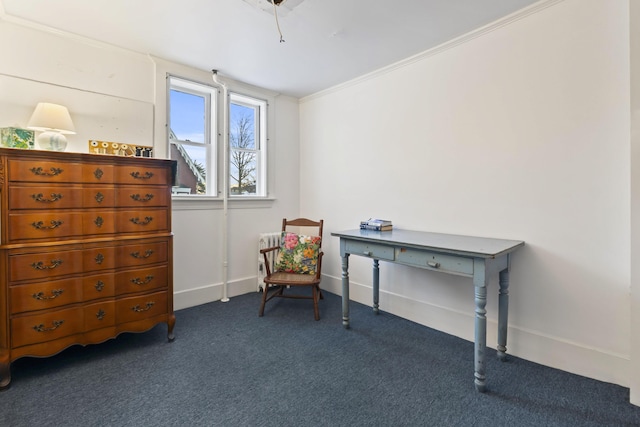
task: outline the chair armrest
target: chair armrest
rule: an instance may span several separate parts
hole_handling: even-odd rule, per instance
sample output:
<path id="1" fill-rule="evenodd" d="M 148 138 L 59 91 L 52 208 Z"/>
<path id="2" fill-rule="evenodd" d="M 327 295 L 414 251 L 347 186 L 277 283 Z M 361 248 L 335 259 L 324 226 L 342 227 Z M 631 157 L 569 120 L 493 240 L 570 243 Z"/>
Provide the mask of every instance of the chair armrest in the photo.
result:
<path id="1" fill-rule="evenodd" d="M 264 260 L 264 264 L 266 271 L 266 276 L 270 276 L 272 272 L 271 272 L 269 259 L 268 259 L 267 255 L 271 252 L 276 251 L 280 249 L 280 246 L 274 246 L 272 247 L 260 249 L 260 252 L 263 256 Z M 273 256 L 276 257 L 275 253 Z"/>
<path id="2" fill-rule="evenodd" d="M 260 249 L 260 253 L 263 254 L 265 254 L 272 251 L 276 250 L 280 248 L 280 246 L 275 246 L 273 247 Z"/>

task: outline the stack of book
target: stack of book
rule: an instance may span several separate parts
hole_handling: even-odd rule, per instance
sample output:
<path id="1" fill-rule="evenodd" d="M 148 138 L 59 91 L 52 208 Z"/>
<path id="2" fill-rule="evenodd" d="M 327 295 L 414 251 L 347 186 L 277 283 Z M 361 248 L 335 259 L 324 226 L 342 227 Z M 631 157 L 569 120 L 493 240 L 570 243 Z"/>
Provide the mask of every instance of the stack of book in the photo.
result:
<path id="1" fill-rule="evenodd" d="M 372 230 L 377 231 L 392 231 L 392 222 L 389 220 L 375 219 L 371 218 L 367 220 L 360 222 L 360 229 Z"/>

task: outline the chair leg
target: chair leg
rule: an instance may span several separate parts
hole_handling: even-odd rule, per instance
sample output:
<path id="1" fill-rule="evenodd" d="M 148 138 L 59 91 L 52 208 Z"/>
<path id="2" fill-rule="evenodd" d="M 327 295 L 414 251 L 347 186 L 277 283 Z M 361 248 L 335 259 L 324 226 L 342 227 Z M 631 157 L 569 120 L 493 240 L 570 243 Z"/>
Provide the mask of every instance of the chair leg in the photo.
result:
<path id="1" fill-rule="evenodd" d="M 321 295 L 320 289 L 317 285 L 313 285 L 312 288 L 313 303 L 314 309 L 314 317 L 316 321 L 318 321 L 320 317 L 319 316 L 319 310 L 318 306 L 319 294 Z"/>
<path id="2" fill-rule="evenodd" d="M 264 310 L 267 299 L 267 295 L 269 290 L 269 284 L 265 283 L 264 285 L 262 298 L 261 305 L 259 311 L 259 317 L 262 317 L 264 314 Z"/>

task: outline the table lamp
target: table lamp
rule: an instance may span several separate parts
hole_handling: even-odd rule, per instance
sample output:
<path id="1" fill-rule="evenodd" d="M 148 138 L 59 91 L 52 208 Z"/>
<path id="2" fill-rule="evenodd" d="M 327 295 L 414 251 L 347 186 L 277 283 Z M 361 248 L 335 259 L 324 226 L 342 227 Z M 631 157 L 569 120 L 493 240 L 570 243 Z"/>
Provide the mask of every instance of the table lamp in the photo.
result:
<path id="1" fill-rule="evenodd" d="M 76 134 L 75 129 L 68 110 L 66 107 L 61 105 L 42 102 L 38 103 L 29 121 L 27 128 L 41 132 L 36 139 L 40 148 L 45 150 L 58 151 L 64 151 L 67 145 L 67 140 L 64 134 Z"/>

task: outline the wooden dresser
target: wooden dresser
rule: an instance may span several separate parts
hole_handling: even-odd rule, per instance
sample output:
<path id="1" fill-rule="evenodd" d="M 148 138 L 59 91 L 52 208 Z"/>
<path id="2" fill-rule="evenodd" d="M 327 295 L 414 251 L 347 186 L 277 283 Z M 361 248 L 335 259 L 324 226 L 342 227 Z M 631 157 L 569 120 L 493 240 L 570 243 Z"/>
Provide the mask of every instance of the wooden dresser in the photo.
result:
<path id="1" fill-rule="evenodd" d="M 160 323 L 167 323 L 169 341 L 173 340 L 174 315 L 173 310 L 171 209 L 171 187 L 176 164 L 169 160 L 12 149 L 0 149 L 0 389 L 10 385 L 10 363 L 23 356 L 51 356 L 70 346 L 99 343 L 125 332 L 143 332 Z"/>

